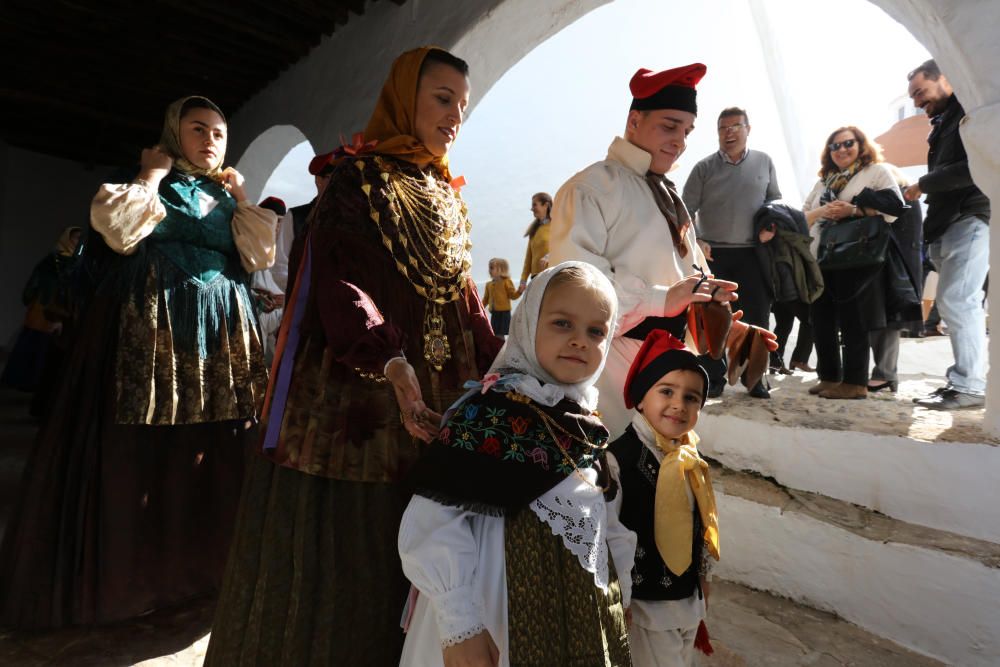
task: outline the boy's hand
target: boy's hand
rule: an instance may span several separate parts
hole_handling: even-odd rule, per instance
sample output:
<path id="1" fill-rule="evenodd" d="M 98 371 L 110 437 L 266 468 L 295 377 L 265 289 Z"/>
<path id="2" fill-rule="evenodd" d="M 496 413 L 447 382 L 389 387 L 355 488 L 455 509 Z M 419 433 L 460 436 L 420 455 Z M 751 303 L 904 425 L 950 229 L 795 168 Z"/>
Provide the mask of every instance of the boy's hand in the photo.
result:
<path id="1" fill-rule="evenodd" d="M 480 633 L 458 644 L 445 648 L 443 654 L 445 667 L 496 667 L 499 663 L 499 651 L 489 632 L 485 630 Z"/>

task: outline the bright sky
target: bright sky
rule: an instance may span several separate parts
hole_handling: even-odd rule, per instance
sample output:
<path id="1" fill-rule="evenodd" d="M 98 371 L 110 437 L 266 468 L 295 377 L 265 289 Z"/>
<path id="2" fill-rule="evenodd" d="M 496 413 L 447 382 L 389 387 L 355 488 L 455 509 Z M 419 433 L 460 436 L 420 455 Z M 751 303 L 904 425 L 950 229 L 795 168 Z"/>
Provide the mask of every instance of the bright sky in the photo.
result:
<path id="1" fill-rule="evenodd" d="M 660 70 L 694 62 L 705 62 L 709 71 L 699 86 L 699 121 L 671 178 L 681 188 L 693 164 L 718 148 L 715 127 L 717 113 L 727 105 L 747 108 L 752 126 L 749 146 L 767 152 L 774 158 L 784 199 L 797 206 L 814 181 L 822 142 L 839 125 L 856 124 L 873 137 L 885 132 L 896 119 L 893 103 L 906 92 L 905 74 L 930 55 L 903 27 L 866 0 L 713 0 L 695 4 L 660 0 L 617 0 L 591 12 L 533 50 L 507 72 L 474 106 L 451 153 L 452 173 L 464 175 L 469 183 L 463 190 L 473 223 L 473 275 L 479 283 L 486 279 L 489 257 L 507 257 L 514 273 L 519 275 L 526 243 L 522 235 L 531 220 L 530 197 L 536 191 L 554 192 L 574 173 L 603 158 L 613 137 L 622 132 L 630 99 L 627 82 L 638 67 Z M 263 190 L 283 197 L 290 206 L 309 201 L 314 192 L 306 167 L 313 150 L 306 143 L 289 152 Z M 764 48 L 773 54 L 769 67 Z M 477 97 L 473 72 L 473 98 Z"/>

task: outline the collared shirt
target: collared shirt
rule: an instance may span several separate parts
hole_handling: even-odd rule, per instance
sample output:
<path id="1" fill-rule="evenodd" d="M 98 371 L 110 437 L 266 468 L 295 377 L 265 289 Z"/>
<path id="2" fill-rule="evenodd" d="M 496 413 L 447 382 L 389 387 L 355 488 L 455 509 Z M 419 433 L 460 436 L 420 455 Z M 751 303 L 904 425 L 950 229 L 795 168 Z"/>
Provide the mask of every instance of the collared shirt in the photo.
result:
<path id="1" fill-rule="evenodd" d="M 746 158 L 749 154 L 749 149 L 745 148 L 738 160 L 734 161 L 731 160 L 726 152 L 720 149 L 718 153 L 722 158 L 725 163 L 732 165 L 738 165 L 742 163 Z"/>
<path id="2" fill-rule="evenodd" d="M 649 153 L 617 136 L 610 146 L 605 160 L 595 163 L 572 177 L 558 191 L 553 205 L 550 240 L 550 265 L 569 260 L 586 261 L 606 274 L 614 285 L 619 301 L 619 320 L 616 335 L 628 331 L 648 316 L 663 316 L 667 288 L 695 271 L 694 265 L 705 267 L 705 260 L 696 242 L 692 224 L 684 237 L 689 253 L 684 257 L 680 256 L 674 246 L 668 222 L 658 207 L 646 178 L 652 159 Z"/>

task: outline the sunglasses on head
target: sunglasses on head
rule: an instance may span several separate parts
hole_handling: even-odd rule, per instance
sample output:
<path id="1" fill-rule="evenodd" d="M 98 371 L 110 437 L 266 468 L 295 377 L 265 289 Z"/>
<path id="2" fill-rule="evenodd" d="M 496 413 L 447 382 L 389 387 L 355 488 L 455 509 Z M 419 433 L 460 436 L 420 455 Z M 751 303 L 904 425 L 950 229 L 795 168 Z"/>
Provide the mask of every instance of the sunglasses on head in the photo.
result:
<path id="1" fill-rule="evenodd" d="M 842 147 L 849 149 L 853 147 L 858 141 L 854 139 L 850 139 L 842 142 L 833 142 L 828 145 L 830 152 L 834 152 L 838 150 Z"/>

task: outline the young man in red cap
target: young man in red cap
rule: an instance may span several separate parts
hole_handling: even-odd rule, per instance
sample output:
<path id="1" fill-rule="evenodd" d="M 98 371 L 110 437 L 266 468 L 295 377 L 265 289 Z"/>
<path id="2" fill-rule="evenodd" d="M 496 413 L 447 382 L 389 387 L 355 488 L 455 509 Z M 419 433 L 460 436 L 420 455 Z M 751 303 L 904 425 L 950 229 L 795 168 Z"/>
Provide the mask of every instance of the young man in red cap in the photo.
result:
<path id="1" fill-rule="evenodd" d="M 685 336 L 685 312 L 689 303 L 716 300 L 726 302 L 736 299 L 736 283 L 714 279 L 702 280 L 699 268 L 707 268 L 687 211 L 673 183 L 665 175 L 685 149 L 687 135 L 693 130 L 697 112 L 695 87 L 707 70 L 703 64 L 697 63 L 657 73 L 641 68 L 629 82 L 633 100 L 626 120 L 625 137 L 615 137 L 605 158 L 575 175 L 557 192 L 552 213 L 549 260 L 554 264 L 575 259 L 593 264 L 613 281 L 619 301 L 619 322 L 606 367 L 597 385 L 600 391 L 602 419 L 614 437 L 621 433 L 630 417 L 621 399 L 625 375 L 649 330 L 666 329 L 682 340 Z M 733 326 L 734 333 L 745 333 L 745 327 Z M 773 335 L 768 334 L 768 346 L 773 345 Z"/>
<path id="2" fill-rule="evenodd" d="M 695 355 L 670 333 L 654 329 L 642 344 L 627 374 L 623 395 L 626 407 L 635 409 L 626 432 L 611 444 L 607 458 L 611 477 L 618 483 L 619 491 L 608 509 L 617 513 L 622 524 L 637 534 L 631 603 L 626 613 L 630 620 L 629 635 L 633 664 L 637 667 L 687 667 L 692 664 L 694 645 L 705 616 L 708 591 L 706 579 L 711 558 L 719 559 L 719 537 L 717 512 L 707 464 L 697 453 L 698 436 L 693 431 L 706 398 L 710 378 Z M 703 630 L 702 641 L 707 642 L 707 632 Z M 699 648 L 711 650 L 700 642 Z"/>

